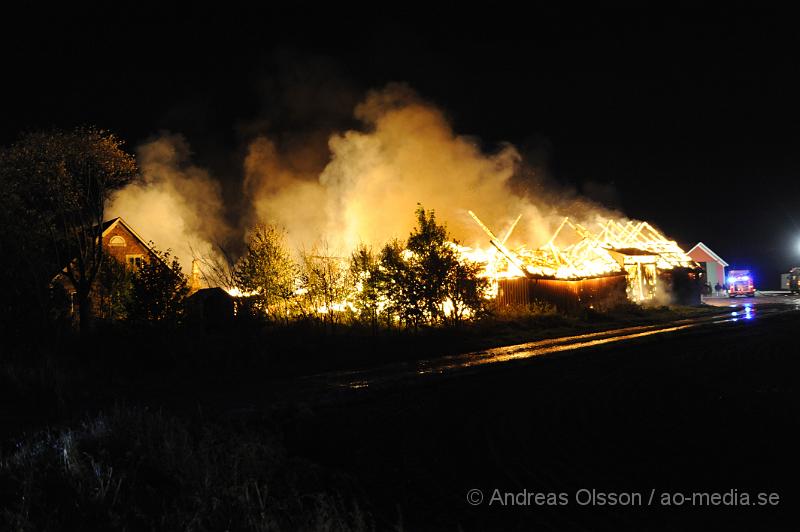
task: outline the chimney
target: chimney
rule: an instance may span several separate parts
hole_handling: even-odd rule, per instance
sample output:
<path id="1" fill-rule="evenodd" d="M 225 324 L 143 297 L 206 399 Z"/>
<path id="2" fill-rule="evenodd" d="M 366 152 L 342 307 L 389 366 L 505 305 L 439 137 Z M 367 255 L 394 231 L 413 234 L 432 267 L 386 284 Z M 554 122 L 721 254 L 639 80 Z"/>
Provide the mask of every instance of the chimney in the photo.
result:
<path id="1" fill-rule="evenodd" d="M 201 288 L 201 275 L 199 263 L 197 259 L 192 259 L 192 267 L 190 283 L 189 289 L 190 287 L 189 293 L 191 294 L 197 291 Z"/>

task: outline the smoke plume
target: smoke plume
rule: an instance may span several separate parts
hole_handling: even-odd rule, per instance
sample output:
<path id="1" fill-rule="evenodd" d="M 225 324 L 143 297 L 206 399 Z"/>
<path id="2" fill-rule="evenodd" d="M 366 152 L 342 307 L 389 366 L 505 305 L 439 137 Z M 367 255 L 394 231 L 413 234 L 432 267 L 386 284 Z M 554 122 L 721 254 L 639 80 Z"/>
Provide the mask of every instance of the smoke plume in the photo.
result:
<path id="1" fill-rule="evenodd" d="M 326 154 L 317 153 L 318 139 L 306 144 L 279 142 L 277 136 L 260 135 L 249 141 L 243 163 L 242 190 L 246 212 L 240 213 L 239 234 L 225 222 L 225 210 L 218 182 L 207 171 L 190 164 L 188 143 L 180 135 L 164 135 L 141 146 L 138 152 L 144 180 L 117 193 L 108 207 L 109 214 L 122 216 L 161 248 L 172 248 L 187 269 L 193 255 L 214 256 L 216 243 L 244 239 L 244 230 L 256 223 L 274 223 L 286 229 L 290 244 L 296 249 L 322 243 L 335 252 L 346 256 L 359 242 L 377 247 L 393 238 L 405 238 L 415 224 L 414 213 L 417 203 L 436 211 L 437 217 L 462 244 L 485 247 L 488 239 L 466 212 L 473 209 L 498 235 L 519 215 L 523 216 L 509 244 L 537 247 L 545 243 L 565 215 L 590 226 L 612 214 L 576 194 L 557 189 L 532 174 L 513 145 L 505 144 L 486 152 L 474 138 L 456 134 L 441 110 L 422 99 L 406 85 L 392 83 L 384 89 L 370 92 L 353 112 L 361 126 L 329 135 Z"/>
<path id="2" fill-rule="evenodd" d="M 354 111 L 363 128 L 335 134 L 329 138 L 330 161 L 319 176 L 311 176 L 296 172 L 268 138 L 262 137 L 252 142 L 245 163 L 245 187 L 251 195 L 257 218 L 284 225 L 295 244 L 307 244 L 324 237 L 335 249 L 347 251 L 360 242 L 378 245 L 392 238 L 406 236 L 414 223 L 414 211 L 418 203 L 436 210 L 439 219 L 446 222 L 453 235 L 468 245 L 486 245 L 486 236 L 468 215 L 467 210 L 474 210 L 491 227 L 499 233 L 520 214 L 524 215 L 512 241 L 537 245 L 545 242 L 566 212 L 561 212 L 565 199 L 558 200 L 551 191 L 538 198 L 519 191 L 511 182 L 523 163 L 517 150 L 512 145 L 505 145 L 491 153 L 485 153 L 474 139 L 455 134 L 441 110 L 420 99 L 408 86 L 393 84 L 383 90 L 371 92 Z M 581 198 L 571 197 L 568 213 L 583 219 L 604 214 L 600 208 Z"/>
<path id="3" fill-rule="evenodd" d="M 215 256 L 219 245 L 231 237 L 231 229 L 224 219 L 224 208 L 219 183 L 205 170 L 191 164 L 188 144 L 182 136 L 173 134 L 163 134 L 136 149 L 143 179 L 126 187 L 113 196 L 106 208 L 107 214 L 113 217 L 121 216 L 144 238 L 153 241 L 159 250 L 171 249 L 172 253 L 178 257 L 184 269 L 188 271 L 194 256 L 209 258 Z"/>

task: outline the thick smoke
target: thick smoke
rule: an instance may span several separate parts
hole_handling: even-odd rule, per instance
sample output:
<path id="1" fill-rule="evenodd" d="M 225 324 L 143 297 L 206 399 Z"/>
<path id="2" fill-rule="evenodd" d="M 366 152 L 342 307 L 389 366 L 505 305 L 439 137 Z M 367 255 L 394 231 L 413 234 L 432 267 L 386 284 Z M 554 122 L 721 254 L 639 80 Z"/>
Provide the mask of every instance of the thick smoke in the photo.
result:
<path id="1" fill-rule="evenodd" d="M 329 140 L 330 161 L 318 177 L 295 172 L 269 140 L 262 137 L 252 142 L 245 162 L 247 191 L 251 194 L 258 219 L 272 221 L 284 226 L 295 243 L 304 245 L 323 238 L 336 249 L 347 251 L 360 242 L 378 245 L 392 238 L 406 236 L 414 223 L 414 211 L 418 203 L 436 210 L 439 220 L 446 221 L 451 232 L 465 244 L 485 246 L 486 236 L 466 212 L 473 209 L 495 232 L 501 233 L 520 213 L 524 216 L 511 241 L 539 245 L 547 240 L 563 215 L 556 197 L 551 191 L 538 198 L 511 186 L 511 182 L 523 163 L 516 149 L 508 144 L 487 155 L 472 138 L 457 135 L 439 109 L 423 101 L 407 86 L 394 84 L 381 91 L 372 92 L 354 111 L 364 128 L 333 135 Z M 584 200 L 571 198 L 568 212 L 582 219 L 603 214 L 599 208 Z"/>
<path id="2" fill-rule="evenodd" d="M 319 164 L 318 142 L 282 144 L 263 134 L 249 142 L 244 160 L 242 190 L 246 212 L 241 213 L 239 237 L 225 221 L 223 203 L 218 183 L 204 170 L 190 164 L 187 142 L 178 135 L 164 135 L 138 148 L 144 180 L 117 193 L 108 207 L 109 214 L 123 216 L 144 236 L 155 241 L 160 248 L 172 248 L 187 269 L 193 256 L 213 257 L 216 243 L 243 238 L 244 230 L 256 223 L 275 223 L 287 230 L 290 244 L 297 249 L 324 243 L 333 252 L 346 255 L 360 242 L 377 247 L 393 238 L 405 238 L 415 223 L 414 214 L 417 203 L 436 211 L 439 220 L 447 223 L 449 231 L 465 245 L 487 247 L 487 237 L 469 216 L 467 210 L 474 210 L 495 233 L 501 234 L 520 213 L 523 217 L 509 244 L 537 247 L 546 242 L 565 215 L 596 228 L 596 223 L 611 214 L 587 199 L 555 188 L 531 173 L 514 146 L 505 144 L 487 154 L 474 138 L 456 135 L 442 111 L 420 98 L 406 85 L 394 84 L 370 93 L 353 111 L 361 127 L 328 135 L 326 164 Z"/>
<path id="3" fill-rule="evenodd" d="M 305 172 L 292 163 L 290 156 L 279 153 L 275 143 L 262 135 L 250 143 L 244 163 L 244 189 L 252 206 L 251 222 L 275 223 L 286 229 L 295 247 L 313 244 L 318 240 L 327 226 L 326 205 L 328 201 L 326 191 L 319 181 L 319 176 L 309 172 Z"/>
<path id="4" fill-rule="evenodd" d="M 160 250 L 171 249 L 173 254 L 178 257 L 184 269 L 188 272 L 194 257 L 211 258 L 217 254 L 219 245 L 231 237 L 231 230 L 224 218 L 224 208 L 219 183 L 205 170 L 189 163 L 189 146 L 181 135 L 164 134 L 140 146 L 137 153 L 143 179 L 115 193 L 106 208 L 107 214 L 112 217 L 121 216 L 144 238 L 153 241 Z"/>

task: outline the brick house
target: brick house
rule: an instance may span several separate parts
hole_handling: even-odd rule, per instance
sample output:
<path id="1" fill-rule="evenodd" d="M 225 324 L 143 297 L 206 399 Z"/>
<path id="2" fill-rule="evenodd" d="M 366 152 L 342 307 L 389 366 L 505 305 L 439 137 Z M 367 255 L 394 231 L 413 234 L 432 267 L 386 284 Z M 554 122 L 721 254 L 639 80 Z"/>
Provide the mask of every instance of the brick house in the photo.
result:
<path id="1" fill-rule="evenodd" d="M 147 242 L 128 224 L 120 216 L 102 223 L 102 245 L 105 252 L 130 270 L 137 270 L 143 263 L 154 259 L 161 260 Z M 108 294 L 98 286 L 99 280 L 96 279 L 90 297 L 93 316 L 101 318 L 113 317 L 109 314 L 113 306 L 113 296 Z M 77 319 L 77 301 L 76 292 L 70 280 L 64 274 L 60 274 L 54 279 L 54 283 L 63 287 L 68 303 L 67 313 L 73 319 Z"/>
<path id="2" fill-rule="evenodd" d="M 151 248 L 146 241 L 135 232 L 120 216 L 111 220 L 104 222 L 102 235 L 103 243 L 103 248 L 112 256 L 131 269 L 135 269 L 141 266 L 144 261 L 156 256 Z"/>

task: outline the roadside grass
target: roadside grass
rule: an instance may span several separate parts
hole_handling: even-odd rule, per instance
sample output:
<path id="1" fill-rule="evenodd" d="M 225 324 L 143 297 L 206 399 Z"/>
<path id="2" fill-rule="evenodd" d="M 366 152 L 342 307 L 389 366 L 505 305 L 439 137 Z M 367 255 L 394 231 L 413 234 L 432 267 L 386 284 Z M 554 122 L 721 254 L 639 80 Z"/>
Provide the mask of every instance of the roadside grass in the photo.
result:
<path id="1" fill-rule="evenodd" d="M 456 327 L 422 329 L 418 331 L 380 330 L 374 335 L 370 329 L 347 326 L 324 328 L 302 322 L 280 327 L 249 323 L 213 332 L 190 326 L 167 331 L 122 324 L 98 328 L 93 336 L 83 339 L 66 339 L 0 355 L 0 446 L 8 448 L 8 441 L 22 433 L 30 433 L 42 427 L 63 424 L 109 408 L 119 401 L 151 405 L 180 404 L 181 409 L 218 397 L 232 404 L 239 397 L 256 394 L 268 398 L 272 387 L 269 382 L 328 371 L 363 369 L 394 363 L 440 357 L 558 337 L 645 324 L 655 324 L 731 310 L 711 307 L 672 307 L 644 308 L 632 305 L 574 316 L 565 315 L 546 305 L 495 310 L 479 320 Z"/>
<path id="2" fill-rule="evenodd" d="M 368 328 L 349 325 L 326 327 L 300 322 L 281 326 L 247 323 L 212 332 L 189 326 L 167 331 L 122 323 L 98 328 L 89 339 L 70 339 L 0 356 L 0 415 L 14 425 L 25 427 L 29 418 L 42 423 L 54 423 L 90 409 L 109 405 L 120 398 L 150 395 L 158 389 L 162 394 L 179 396 L 189 389 L 196 392 L 206 386 L 235 395 L 241 386 L 263 386 L 265 381 L 336 370 L 360 369 L 398 362 L 433 358 L 551 338 L 646 324 L 655 324 L 731 311 L 727 308 L 709 307 L 644 307 L 628 304 L 601 311 L 589 309 L 578 315 L 561 314 L 550 305 L 538 304 L 533 306 L 491 310 L 481 319 L 454 327 L 428 328 L 413 332 L 396 329 L 380 329 L 376 333 Z M 0 440 L 8 429 L 0 427 Z"/>
<path id="3" fill-rule="evenodd" d="M 374 529 L 369 515 L 362 508 L 354 481 L 288 455 L 278 437 L 267 429 L 257 430 L 231 424 L 225 425 L 197 416 L 185 420 L 141 407 L 116 407 L 110 412 L 87 419 L 76 427 L 39 432 L 19 442 L 13 450 L 0 459 L 0 529 L 14 531 L 43 530 L 189 530 L 249 530 L 258 531 L 291 530 L 357 531 Z"/>

